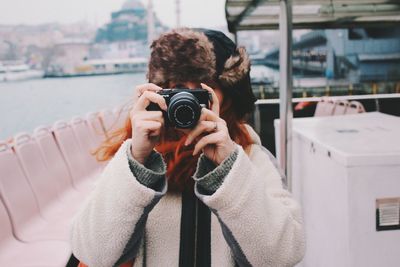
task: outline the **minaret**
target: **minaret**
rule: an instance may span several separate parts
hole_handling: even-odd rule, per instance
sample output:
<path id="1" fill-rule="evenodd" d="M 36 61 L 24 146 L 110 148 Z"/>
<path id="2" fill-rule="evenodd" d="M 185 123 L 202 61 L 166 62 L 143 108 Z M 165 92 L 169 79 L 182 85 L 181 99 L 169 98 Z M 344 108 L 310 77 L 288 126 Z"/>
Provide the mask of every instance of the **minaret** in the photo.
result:
<path id="1" fill-rule="evenodd" d="M 180 27 L 180 0 L 176 0 L 176 26 L 177 28 Z"/>
<path id="2" fill-rule="evenodd" d="M 148 38 L 147 40 L 149 45 L 151 44 L 154 38 L 154 18 L 153 9 L 152 0 L 148 0 L 147 15 L 147 22 Z"/>

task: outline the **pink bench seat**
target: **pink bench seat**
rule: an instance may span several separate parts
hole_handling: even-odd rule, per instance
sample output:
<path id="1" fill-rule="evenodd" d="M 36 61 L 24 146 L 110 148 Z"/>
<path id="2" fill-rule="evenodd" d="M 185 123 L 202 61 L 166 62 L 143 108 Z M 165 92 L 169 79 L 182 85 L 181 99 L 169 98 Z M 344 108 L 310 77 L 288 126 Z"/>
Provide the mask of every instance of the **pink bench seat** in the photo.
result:
<path id="1" fill-rule="evenodd" d="M 50 267 L 61 267 L 65 266 L 71 253 L 70 245 L 66 242 L 62 241 L 45 241 L 26 243 L 21 242 L 15 239 L 12 233 L 12 226 L 8 214 L 1 200 L 0 202 L 0 226 L 1 224 L 0 233 L 0 266 L 27 267 L 33 266 Z"/>
<path id="2" fill-rule="evenodd" d="M 69 229 L 67 229 L 65 224 L 55 224 L 45 220 L 40 213 L 38 202 L 14 152 L 4 141 L 0 145 L 0 195 L 8 211 L 12 223 L 14 236 L 19 240 L 27 242 L 42 240 L 69 240 Z"/>
<path id="3" fill-rule="evenodd" d="M 61 151 L 65 162 L 71 175 L 73 186 L 80 191 L 87 193 L 94 187 L 93 179 L 88 179 L 88 177 L 93 177 L 93 173 L 85 165 L 86 161 L 86 157 L 80 148 L 73 131 L 71 127 L 67 123 L 62 121 L 59 121 L 54 124 L 53 129 L 54 135 L 57 141 L 59 147 Z"/>

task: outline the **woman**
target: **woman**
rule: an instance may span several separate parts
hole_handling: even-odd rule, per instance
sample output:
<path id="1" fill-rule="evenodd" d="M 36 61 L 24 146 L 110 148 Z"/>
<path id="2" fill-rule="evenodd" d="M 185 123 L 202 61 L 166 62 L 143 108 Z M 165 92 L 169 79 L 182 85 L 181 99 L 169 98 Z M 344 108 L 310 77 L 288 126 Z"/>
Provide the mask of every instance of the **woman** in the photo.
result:
<path id="1" fill-rule="evenodd" d="M 250 64 L 248 56 L 243 48 L 239 48 L 221 32 L 201 29 L 177 29 L 162 35 L 152 43 L 148 75 L 149 83 L 137 87 L 138 96 L 125 128 L 114 133 L 96 153 L 103 160 L 111 158 L 88 201 L 75 218 L 72 229 L 72 249 L 75 256 L 83 263 L 91 267 L 102 266 L 230 266 L 294 266 L 304 255 L 304 238 L 300 207 L 283 187 L 281 178 L 269 155 L 261 146 L 259 136 L 245 123 L 246 115 L 252 113 L 255 99 L 250 86 Z M 200 86 L 213 94 L 210 109 L 203 108 L 198 124 L 192 130 L 181 130 L 163 126 L 165 122 L 162 111 L 149 111 L 145 108 L 153 101 L 163 110 L 167 108 L 164 98 L 156 93 L 163 88 L 199 88 Z"/>

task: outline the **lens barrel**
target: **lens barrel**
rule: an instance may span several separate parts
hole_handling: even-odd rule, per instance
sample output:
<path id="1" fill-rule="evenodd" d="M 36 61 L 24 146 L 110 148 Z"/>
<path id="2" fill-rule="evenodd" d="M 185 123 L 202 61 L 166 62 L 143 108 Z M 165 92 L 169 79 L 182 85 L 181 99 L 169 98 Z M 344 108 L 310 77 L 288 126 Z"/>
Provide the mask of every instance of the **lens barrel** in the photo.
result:
<path id="1" fill-rule="evenodd" d="M 201 111 L 201 107 L 196 97 L 192 94 L 188 92 L 182 91 L 177 93 L 171 97 L 167 112 L 169 121 L 178 128 L 193 128 L 197 123 L 200 117 Z"/>

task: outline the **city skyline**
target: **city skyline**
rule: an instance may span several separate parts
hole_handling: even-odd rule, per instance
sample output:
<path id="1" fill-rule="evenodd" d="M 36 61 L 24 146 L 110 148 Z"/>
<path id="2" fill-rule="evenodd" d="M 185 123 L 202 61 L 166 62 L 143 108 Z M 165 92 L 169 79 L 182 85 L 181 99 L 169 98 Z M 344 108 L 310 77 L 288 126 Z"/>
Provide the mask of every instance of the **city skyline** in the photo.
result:
<path id="1" fill-rule="evenodd" d="M 94 26 L 99 27 L 103 25 L 109 21 L 111 13 L 120 9 L 122 5 L 126 0 L 117 0 L 113 1 L 101 0 L 87 0 L 85 1 L 71 0 L 67 2 L 58 0 L 45 0 L 31 1 L 16 0 L 0 3 L 0 25 L 16 25 L 20 24 L 33 25 L 58 22 L 56 23 L 69 24 L 84 21 Z M 181 11 L 180 26 L 217 28 L 226 27 L 224 5 L 225 1 L 221 0 L 205 0 L 201 1 L 191 0 L 181 0 L 180 9 Z M 176 27 L 176 20 L 175 11 L 176 9 L 175 0 L 153 0 L 153 9 L 161 21 L 167 26 L 172 27 Z M 140 0 L 146 7 L 148 0 Z M 212 9 L 206 8 L 212 6 Z"/>

